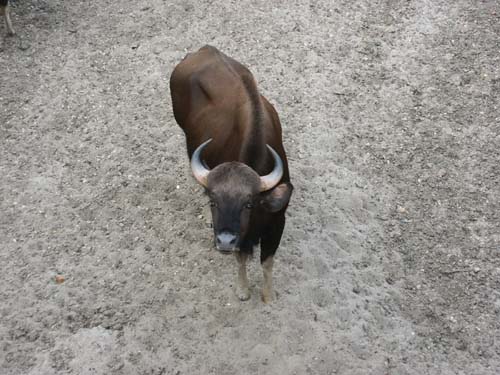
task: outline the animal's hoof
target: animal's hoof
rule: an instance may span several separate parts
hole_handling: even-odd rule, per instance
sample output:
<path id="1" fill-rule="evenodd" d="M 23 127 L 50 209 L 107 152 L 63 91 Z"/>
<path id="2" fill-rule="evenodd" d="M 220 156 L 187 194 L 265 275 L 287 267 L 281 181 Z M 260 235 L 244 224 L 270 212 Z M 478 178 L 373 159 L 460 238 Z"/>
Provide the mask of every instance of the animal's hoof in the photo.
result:
<path id="1" fill-rule="evenodd" d="M 268 292 L 262 292 L 262 301 L 266 304 L 267 304 L 271 303 L 273 299 L 272 297 L 272 293 Z"/>
<path id="2" fill-rule="evenodd" d="M 250 291 L 249 289 L 243 290 L 245 289 L 240 289 L 237 291 L 237 295 L 241 302 L 242 301 L 246 301 L 250 299 Z"/>

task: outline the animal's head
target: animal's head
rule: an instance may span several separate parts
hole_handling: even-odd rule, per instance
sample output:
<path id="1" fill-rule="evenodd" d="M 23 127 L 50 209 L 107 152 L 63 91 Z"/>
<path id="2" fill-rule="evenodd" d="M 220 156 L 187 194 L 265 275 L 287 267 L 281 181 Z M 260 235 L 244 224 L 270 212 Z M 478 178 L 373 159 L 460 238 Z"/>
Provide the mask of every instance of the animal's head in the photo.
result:
<path id="1" fill-rule="evenodd" d="M 226 253 L 239 250 L 241 240 L 248 232 L 251 215 L 261 211 L 276 212 L 281 210 L 288 204 L 292 191 L 292 185 L 287 183 L 278 184 L 283 174 L 283 164 L 279 156 L 271 147 L 267 146 L 274 158 L 275 164 L 273 171 L 265 176 L 259 176 L 251 167 L 239 162 L 229 162 L 221 164 L 210 171 L 200 159 L 201 151 L 212 140 L 208 140 L 199 146 L 192 155 L 191 165 L 194 176 L 200 184 L 204 186 L 210 199 L 216 248 L 220 251 Z"/>

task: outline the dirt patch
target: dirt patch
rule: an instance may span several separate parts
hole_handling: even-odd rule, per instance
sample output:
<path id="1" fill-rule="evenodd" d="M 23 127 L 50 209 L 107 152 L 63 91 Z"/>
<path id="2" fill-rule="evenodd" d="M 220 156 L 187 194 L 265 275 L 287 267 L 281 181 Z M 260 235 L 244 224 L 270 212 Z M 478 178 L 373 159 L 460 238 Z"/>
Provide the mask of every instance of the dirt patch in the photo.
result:
<path id="1" fill-rule="evenodd" d="M 151 1 L 145 4 L 129 1 L 106 0 L 91 8 L 86 1 L 13 1 L 12 17 L 18 36 L 0 38 L 0 265 L 0 369 L 2 374 L 432 374 L 497 374 L 500 368 L 499 331 L 500 304 L 500 183 L 500 50 L 500 7 L 496 1 L 435 1 L 313 1 Z M 259 300 L 262 272 L 255 258 L 249 267 L 252 300 L 241 303 L 235 295 L 236 261 L 213 251 L 208 203 L 189 172 L 183 136 L 173 118 L 167 82 L 172 68 L 186 53 L 210 43 L 248 66 L 281 117 L 295 191 L 288 213 L 287 227 L 275 262 L 276 301 L 266 307 Z"/>

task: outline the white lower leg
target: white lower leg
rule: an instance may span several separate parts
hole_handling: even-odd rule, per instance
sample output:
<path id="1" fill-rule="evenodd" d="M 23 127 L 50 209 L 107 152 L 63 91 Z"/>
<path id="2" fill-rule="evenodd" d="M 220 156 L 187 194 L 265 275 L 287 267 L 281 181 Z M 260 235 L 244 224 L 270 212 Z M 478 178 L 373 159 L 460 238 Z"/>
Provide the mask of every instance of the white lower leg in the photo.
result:
<path id="1" fill-rule="evenodd" d="M 13 35 L 15 34 L 10 17 L 10 9 L 8 5 L 3 9 L 3 11 L 4 15 L 6 24 L 8 31 L 9 34 Z"/>
<path id="2" fill-rule="evenodd" d="M 264 282 L 262 292 L 262 298 L 263 302 L 267 303 L 271 302 L 273 295 L 272 279 L 272 275 L 273 265 L 274 261 L 272 256 L 270 256 L 262 263 L 264 279 Z"/>
<path id="3" fill-rule="evenodd" d="M 246 263 L 248 258 L 248 254 L 239 252 L 235 253 L 239 265 L 238 272 L 237 294 L 240 300 L 244 301 L 250 299 L 250 293 L 248 280 L 247 276 Z"/>

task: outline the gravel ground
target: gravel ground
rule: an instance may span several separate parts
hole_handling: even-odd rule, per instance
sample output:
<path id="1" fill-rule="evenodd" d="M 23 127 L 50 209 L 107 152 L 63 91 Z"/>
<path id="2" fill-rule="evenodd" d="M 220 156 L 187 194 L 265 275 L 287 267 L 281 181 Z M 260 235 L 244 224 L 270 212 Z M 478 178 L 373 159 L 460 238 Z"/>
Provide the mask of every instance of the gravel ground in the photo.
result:
<path id="1" fill-rule="evenodd" d="M 460 374 L 500 374 L 500 5 L 496 0 L 288 1 L 155 0 L 139 3 L 128 0 L 101 0 L 93 7 L 85 0 L 12 0 L 12 19 L 18 36 L 5 38 L 5 26 L 0 27 L 0 371 L 1 375 L 37 374 L 364 374 L 385 375 Z M 209 43 L 248 66 L 280 115 L 295 190 L 288 212 L 288 221 L 275 264 L 275 302 L 264 306 L 259 297 L 262 275 L 257 256 L 248 269 L 253 298 L 241 303 L 235 295 L 236 261 L 213 250 L 208 203 L 189 171 L 183 134 L 174 121 L 168 86 L 170 72 L 185 54 Z"/>

